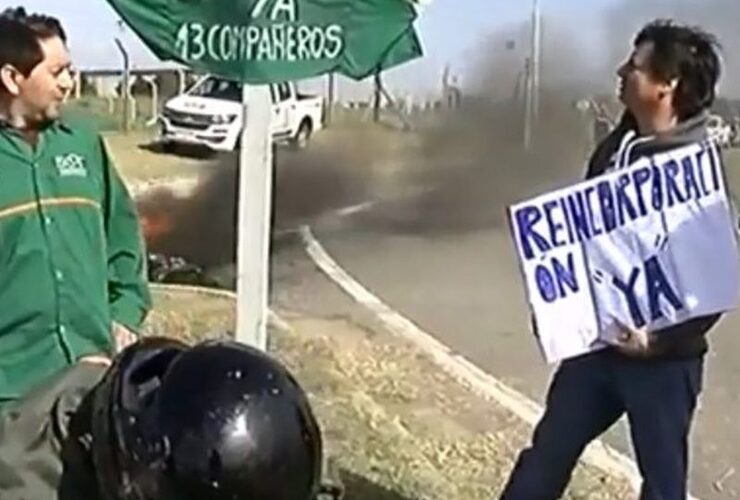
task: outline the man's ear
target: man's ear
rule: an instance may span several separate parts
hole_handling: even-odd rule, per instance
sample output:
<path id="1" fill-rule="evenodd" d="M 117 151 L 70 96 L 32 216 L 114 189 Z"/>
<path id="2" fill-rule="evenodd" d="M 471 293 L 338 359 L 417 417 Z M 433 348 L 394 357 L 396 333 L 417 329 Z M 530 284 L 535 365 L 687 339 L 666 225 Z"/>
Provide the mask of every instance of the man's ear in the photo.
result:
<path id="1" fill-rule="evenodd" d="M 675 78 L 663 84 L 659 94 L 662 99 L 669 94 L 675 93 L 679 83 L 679 78 Z"/>
<path id="2" fill-rule="evenodd" d="M 0 82 L 7 92 L 13 96 L 17 96 L 20 92 L 20 85 L 24 77 L 16 68 L 9 64 L 4 64 L 0 69 Z"/>

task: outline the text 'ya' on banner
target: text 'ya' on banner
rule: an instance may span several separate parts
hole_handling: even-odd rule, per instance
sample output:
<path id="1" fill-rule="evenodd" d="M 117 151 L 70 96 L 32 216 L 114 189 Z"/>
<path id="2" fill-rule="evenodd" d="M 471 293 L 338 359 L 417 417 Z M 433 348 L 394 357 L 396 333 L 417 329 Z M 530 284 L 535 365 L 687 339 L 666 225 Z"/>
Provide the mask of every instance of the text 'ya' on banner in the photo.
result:
<path id="1" fill-rule="evenodd" d="M 735 226 L 726 189 L 721 158 L 714 144 L 706 141 L 641 159 L 629 167 L 509 207 L 509 220 L 526 288 L 527 298 L 535 319 L 539 344 L 548 362 L 554 362 L 602 348 L 616 341 L 623 325 L 632 329 L 659 330 L 692 318 L 730 310 L 737 305 L 740 294 L 740 265 Z"/>

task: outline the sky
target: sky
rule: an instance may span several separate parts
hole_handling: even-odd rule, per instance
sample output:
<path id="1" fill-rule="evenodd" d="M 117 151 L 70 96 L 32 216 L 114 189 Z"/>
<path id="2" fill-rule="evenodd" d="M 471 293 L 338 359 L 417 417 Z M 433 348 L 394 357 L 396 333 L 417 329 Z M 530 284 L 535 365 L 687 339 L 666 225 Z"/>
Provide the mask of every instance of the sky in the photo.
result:
<path id="1" fill-rule="evenodd" d="M 497 46 L 491 47 L 486 41 L 490 34 L 503 27 L 524 23 L 530 18 L 532 3 L 527 0 L 431 0 L 431 4 L 421 12 L 417 25 L 424 49 L 424 57 L 388 73 L 386 81 L 391 90 L 424 94 L 436 92 L 440 86 L 442 69 L 449 64 L 464 86 L 473 72 L 472 66 L 488 56 L 491 50 L 502 50 Z M 17 0 L 30 11 L 39 11 L 59 17 L 67 31 L 74 60 L 79 68 L 115 68 L 121 65 L 121 58 L 113 41 L 119 35 L 132 55 L 133 65 L 139 67 L 161 65 L 130 30 L 119 28 L 117 15 L 105 0 Z M 582 47 L 598 47 L 601 42 L 599 35 L 605 21 L 600 14 L 604 7 L 620 0 L 540 0 L 543 16 L 556 19 L 559 26 L 564 26 L 577 37 Z M 14 2 L 2 1 L 7 6 Z M 627 50 L 629 40 L 624 41 Z"/>

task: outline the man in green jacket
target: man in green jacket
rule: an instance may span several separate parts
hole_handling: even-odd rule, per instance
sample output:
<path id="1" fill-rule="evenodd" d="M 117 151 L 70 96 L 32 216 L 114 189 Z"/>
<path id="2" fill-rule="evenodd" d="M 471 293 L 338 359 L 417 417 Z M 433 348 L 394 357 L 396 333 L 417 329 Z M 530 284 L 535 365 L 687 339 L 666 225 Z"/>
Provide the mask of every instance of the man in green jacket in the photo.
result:
<path id="1" fill-rule="evenodd" d="M 6 10 L 0 17 L 0 276 L 0 481 L 0 498 L 46 498 L 35 485 L 39 482 L 53 484 L 61 467 L 54 451 L 64 434 L 64 426 L 79 394 L 96 383 L 112 354 L 131 342 L 151 306 L 146 278 L 144 249 L 135 208 L 98 135 L 63 119 L 60 108 L 74 85 L 65 34 L 58 20 L 42 15 L 27 15 L 22 8 Z"/>

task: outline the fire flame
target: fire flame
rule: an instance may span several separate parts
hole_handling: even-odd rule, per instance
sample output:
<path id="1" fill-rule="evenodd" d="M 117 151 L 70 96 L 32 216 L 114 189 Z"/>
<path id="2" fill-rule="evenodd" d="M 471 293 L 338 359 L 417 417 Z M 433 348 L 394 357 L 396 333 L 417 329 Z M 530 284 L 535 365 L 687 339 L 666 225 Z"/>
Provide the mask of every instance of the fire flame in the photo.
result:
<path id="1" fill-rule="evenodd" d="M 148 247 L 154 247 L 173 230 L 173 226 L 171 219 L 164 213 L 154 213 L 153 212 L 140 214 L 140 222 L 144 239 Z"/>

